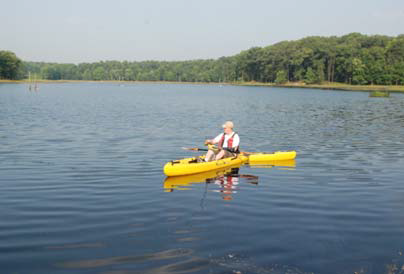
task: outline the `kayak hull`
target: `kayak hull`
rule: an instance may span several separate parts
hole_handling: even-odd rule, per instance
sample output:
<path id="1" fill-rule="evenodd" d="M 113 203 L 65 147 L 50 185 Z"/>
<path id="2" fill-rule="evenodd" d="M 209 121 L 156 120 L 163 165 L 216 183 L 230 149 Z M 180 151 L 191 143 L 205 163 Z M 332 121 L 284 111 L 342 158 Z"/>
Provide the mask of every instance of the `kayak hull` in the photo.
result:
<path id="1" fill-rule="evenodd" d="M 238 155 L 237 157 L 226 158 L 222 159 L 216 161 L 204 162 L 204 156 L 195 157 L 191 158 L 187 158 L 175 161 L 168 162 L 164 167 L 164 172 L 166 176 L 177 176 L 193 174 L 205 172 L 235 166 L 240 165 L 247 161 L 248 157 L 242 155 Z M 197 158 L 200 158 L 201 163 L 197 161 Z"/>
<path id="2" fill-rule="evenodd" d="M 273 161 L 293 160 L 296 156 L 296 151 L 279 151 L 272 153 L 257 153 L 246 155 L 241 154 L 235 157 L 221 159 L 216 161 L 205 162 L 204 159 L 205 155 L 201 156 L 189 158 L 168 162 L 164 167 L 164 172 L 166 176 L 177 176 L 195 174 L 230 167 L 240 165 L 246 163 L 255 163 Z"/>
<path id="3" fill-rule="evenodd" d="M 165 178 L 164 185 L 164 190 L 167 192 L 171 192 L 175 190 L 184 190 L 193 184 L 198 183 L 205 183 L 207 179 L 215 178 L 219 176 L 231 173 L 242 165 L 234 165 L 234 166 L 208 171 L 200 173 L 186 175 L 174 176 L 170 176 Z"/>

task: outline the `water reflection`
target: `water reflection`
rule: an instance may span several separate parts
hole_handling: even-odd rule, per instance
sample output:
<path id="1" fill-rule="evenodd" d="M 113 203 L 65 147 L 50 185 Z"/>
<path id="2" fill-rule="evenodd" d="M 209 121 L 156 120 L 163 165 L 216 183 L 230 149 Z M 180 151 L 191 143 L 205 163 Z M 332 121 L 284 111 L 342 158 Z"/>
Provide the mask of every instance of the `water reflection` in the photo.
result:
<path id="1" fill-rule="evenodd" d="M 229 201 L 233 199 L 233 194 L 237 193 L 241 179 L 245 179 L 246 183 L 258 184 L 258 176 L 251 175 L 247 175 L 239 174 L 239 168 L 233 168 L 229 173 L 218 176 L 214 178 L 210 178 L 206 179 L 206 183 L 210 183 L 214 184 L 220 188 L 212 191 L 221 194 L 223 200 Z"/>
<path id="2" fill-rule="evenodd" d="M 105 244 L 103 243 L 98 242 L 94 243 L 88 243 L 70 244 L 54 246 L 49 246 L 45 248 L 49 249 L 60 250 L 66 249 L 70 249 L 89 248 L 100 248 L 105 247 Z"/>
<path id="3" fill-rule="evenodd" d="M 216 178 L 223 175 L 227 174 L 231 174 L 233 169 L 238 169 L 240 166 L 237 167 L 227 168 L 211 171 L 190 175 L 167 177 L 164 182 L 163 187 L 165 192 L 172 192 L 175 190 L 189 190 L 192 184 L 202 183 L 206 183 L 208 179 Z"/>
<path id="4" fill-rule="evenodd" d="M 66 268 L 80 269 L 81 268 L 94 268 L 115 265 L 129 264 L 140 263 L 147 261 L 156 260 L 163 260 L 179 258 L 189 256 L 193 253 L 193 249 L 178 248 L 180 249 L 172 249 L 148 254 L 138 255 L 119 256 L 95 259 L 84 260 L 72 261 L 63 262 L 58 264 L 59 267 Z"/>
<path id="5" fill-rule="evenodd" d="M 212 264 L 210 260 L 197 257 L 192 257 L 189 259 L 177 262 L 166 264 L 162 266 L 146 270 L 141 273 L 150 274 L 167 274 L 194 273 L 205 270 Z M 135 273 L 140 273 L 138 272 L 110 272 L 107 274 L 120 273 L 124 274 Z"/>
<path id="6" fill-rule="evenodd" d="M 213 184 L 219 188 L 212 191 L 220 194 L 224 200 L 229 201 L 233 199 L 233 194 L 237 193 L 241 183 L 247 183 L 257 185 L 258 183 L 259 177 L 251 174 L 240 174 L 240 167 L 245 166 L 251 168 L 270 168 L 277 167 L 278 169 L 293 170 L 296 166 L 295 160 L 285 160 L 281 161 L 252 162 L 237 166 L 206 172 L 190 175 L 167 177 L 163 184 L 164 192 L 172 192 L 175 190 L 190 190 L 193 184 L 204 183 L 208 186 L 208 184 Z"/>
<path id="7" fill-rule="evenodd" d="M 275 167 L 280 170 L 294 170 L 296 166 L 296 162 L 295 159 L 289 159 L 291 160 L 272 161 L 267 161 L 247 162 L 246 165 L 247 166 L 251 168 L 271 168 Z"/>

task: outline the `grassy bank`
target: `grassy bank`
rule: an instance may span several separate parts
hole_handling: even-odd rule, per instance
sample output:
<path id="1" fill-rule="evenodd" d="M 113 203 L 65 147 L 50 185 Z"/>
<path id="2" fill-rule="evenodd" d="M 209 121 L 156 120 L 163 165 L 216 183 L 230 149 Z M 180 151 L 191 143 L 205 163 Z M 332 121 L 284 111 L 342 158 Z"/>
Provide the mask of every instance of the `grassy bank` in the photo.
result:
<path id="1" fill-rule="evenodd" d="M 307 84 L 300 82 L 291 82 L 284 84 L 265 83 L 253 82 L 244 82 L 240 83 L 233 83 L 237 85 L 248 86 L 268 86 L 277 87 L 300 88 L 323 89 L 334 90 L 357 91 L 379 91 L 400 92 L 404 92 L 404 86 L 396 86 L 390 85 L 392 86 L 378 85 L 353 85 L 338 83 L 333 83 L 313 84 Z"/>
<path id="2" fill-rule="evenodd" d="M 81 80 L 37 80 L 38 83 L 75 83 L 86 82 L 101 83 L 105 82 L 110 83 L 150 83 L 173 84 L 199 84 L 204 85 L 208 84 L 215 85 L 225 85 L 248 86 L 257 86 L 276 87 L 299 88 L 323 89 L 332 90 L 357 91 L 373 91 L 404 92 L 404 86 L 398 86 L 390 85 L 392 86 L 378 85 L 353 85 L 338 83 L 328 83 L 326 82 L 322 84 L 306 84 L 302 82 L 291 82 L 284 84 L 265 83 L 257 82 L 238 82 L 220 83 L 192 82 L 183 82 L 161 81 L 131 81 L 105 80 L 101 81 Z M 24 80 L 0 80 L 0 83 L 29 83 L 28 79 Z"/>

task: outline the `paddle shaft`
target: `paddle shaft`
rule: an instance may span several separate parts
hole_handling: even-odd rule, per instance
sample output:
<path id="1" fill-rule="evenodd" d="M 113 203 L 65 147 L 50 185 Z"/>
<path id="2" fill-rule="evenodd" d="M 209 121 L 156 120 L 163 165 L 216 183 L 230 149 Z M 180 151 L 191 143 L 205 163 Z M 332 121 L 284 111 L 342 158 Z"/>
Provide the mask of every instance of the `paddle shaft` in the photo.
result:
<path id="1" fill-rule="evenodd" d="M 198 148 L 191 148 L 183 147 L 181 148 L 185 150 L 198 151 L 208 151 L 208 149 Z"/>
<path id="2" fill-rule="evenodd" d="M 187 150 L 198 151 L 209 151 L 209 149 L 199 148 L 187 148 L 183 147 L 183 149 Z M 223 148 L 221 149 L 234 153 L 236 153 L 230 149 L 226 148 Z M 252 154 L 254 153 L 248 152 L 239 152 L 242 154 Z"/>

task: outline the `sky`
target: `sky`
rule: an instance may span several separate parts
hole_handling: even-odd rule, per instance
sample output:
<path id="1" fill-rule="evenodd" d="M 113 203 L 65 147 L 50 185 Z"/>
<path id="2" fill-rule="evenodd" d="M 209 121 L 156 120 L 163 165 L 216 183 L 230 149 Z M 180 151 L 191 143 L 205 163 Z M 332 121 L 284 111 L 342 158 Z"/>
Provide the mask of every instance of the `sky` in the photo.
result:
<path id="1" fill-rule="evenodd" d="M 94 62 L 104 60 L 132 61 L 155 60 L 164 61 L 218 58 L 222 56 L 230 56 L 255 46 L 263 47 L 285 40 L 295 40 L 309 36 L 339 36 L 353 32 L 371 35 L 376 34 L 394 36 L 404 33 L 404 0 L 283 0 L 279 1 L 269 0 L 118 0 L 0 0 L 0 50 L 11 50 L 22 60 L 67 63 Z"/>

